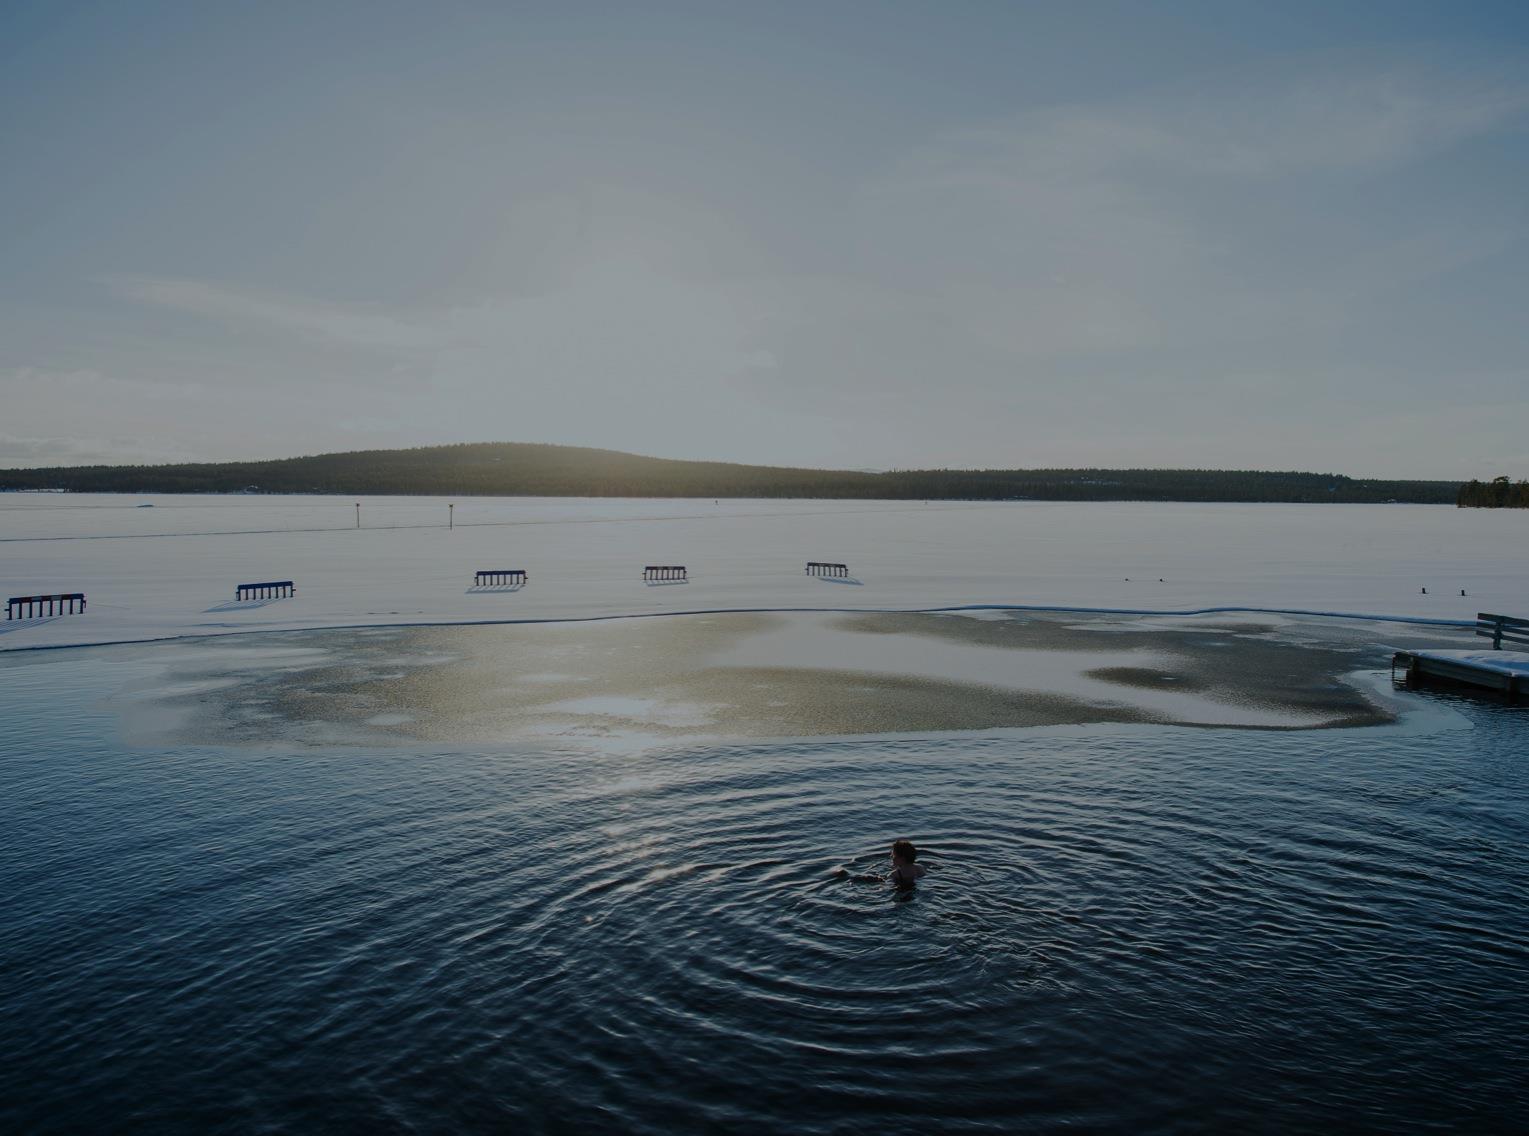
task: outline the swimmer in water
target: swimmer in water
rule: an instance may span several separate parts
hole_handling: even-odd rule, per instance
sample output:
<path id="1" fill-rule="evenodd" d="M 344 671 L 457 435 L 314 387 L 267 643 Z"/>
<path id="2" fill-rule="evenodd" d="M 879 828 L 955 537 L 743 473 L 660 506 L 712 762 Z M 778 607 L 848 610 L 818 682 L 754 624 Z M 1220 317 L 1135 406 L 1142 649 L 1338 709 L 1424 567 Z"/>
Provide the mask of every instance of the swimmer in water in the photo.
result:
<path id="1" fill-rule="evenodd" d="M 891 853 L 893 868 L 889 878 L 894 885 L 904 889 L 914 887 L 917 881 L 927 873 L 925 867 L 916 863 L 918 853 L 914 845 L 905 838 L 893 842 Z"/>

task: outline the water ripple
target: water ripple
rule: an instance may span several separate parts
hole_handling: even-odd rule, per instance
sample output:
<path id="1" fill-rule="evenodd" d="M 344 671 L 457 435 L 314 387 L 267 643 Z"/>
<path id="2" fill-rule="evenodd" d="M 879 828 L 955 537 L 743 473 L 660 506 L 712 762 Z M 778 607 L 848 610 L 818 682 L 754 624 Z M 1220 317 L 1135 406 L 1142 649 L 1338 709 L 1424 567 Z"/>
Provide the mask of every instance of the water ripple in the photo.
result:
<path id="1" fill-rule="evenodd" d="M 124 749 L 81 705 L 79 727 L 56 733 L 21 685 L 6 709 L 13 739 L 0 761 L 0 883 L 9 898 L 0 915 L 0 1125 L 9 1131 L 708 1131 L 1281 1130 L 1507 1129 L 1529 1104 L 1515 1058 L 1529 1020 L 1528 788 L 1519 716 L 1469 707 L 1471 727 L 1414 735 L 1401 728 L 1290 735 L 1138 727 L 700 749 L 643 755 Z M 930 874 L 911 896 L 874 881 L 894 835 L 917 840 Z"/>

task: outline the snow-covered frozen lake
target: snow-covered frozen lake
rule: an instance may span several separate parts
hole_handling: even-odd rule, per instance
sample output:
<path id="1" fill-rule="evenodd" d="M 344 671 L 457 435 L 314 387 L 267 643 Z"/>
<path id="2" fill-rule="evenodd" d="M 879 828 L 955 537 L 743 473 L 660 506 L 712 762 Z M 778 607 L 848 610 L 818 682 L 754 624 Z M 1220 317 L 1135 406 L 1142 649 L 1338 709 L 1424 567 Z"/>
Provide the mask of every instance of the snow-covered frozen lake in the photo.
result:
<path id="1" fill-rule="evenodd" d="M 1529 612 L 1529 515 L 1431 506 L 1128 503 L 460 498 L 448 529 L 448 498 L 6 494 L 0 497 L 0 597 L 83 591 L 90 601 L 87 614 L 0 622 L 0 650 L 282 629 L 593 618 L 716 610 L 923 610 L 971 605 L 1011 605 L 1159 613 L 1224 608 L 1275 609 L 1448 621 L 1471 621 L 1478 611 Z M 236 603 L 237 583 L 294 579 L 295 598 Z M 530 584 L 519 590 L 475 590 L 476 570 L 526 569 Z M 644 584 L 645 564 L 684 564 L 688 583 Z M 806 560 L 847 562 L 848 581 L 808 577 Z"/>

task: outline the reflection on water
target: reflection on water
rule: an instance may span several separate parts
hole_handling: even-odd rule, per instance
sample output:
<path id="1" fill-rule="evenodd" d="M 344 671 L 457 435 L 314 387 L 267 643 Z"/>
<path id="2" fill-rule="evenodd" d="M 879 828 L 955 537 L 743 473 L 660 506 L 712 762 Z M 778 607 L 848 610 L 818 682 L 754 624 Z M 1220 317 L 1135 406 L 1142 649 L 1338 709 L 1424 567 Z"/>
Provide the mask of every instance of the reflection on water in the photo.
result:
<path id="1" fill-rule="evenodd" d="M 145 651 L 76 653 L 3 664 L 0 689 L 8 732 L 0 765 L 0 1003 L 0 1126 L 9 1131 L 707 1131 L 1392 1130 L 1430 1126 L 1507 1131 L 1528 1104 L 1518 1059 L 1529 1016 L 1529 793 L 1522 712 L 1467 700 L 1390 727 L 1298 733 L 1184 729 L 1130 724 L 885 740 L 810 740 L 617 753 L 547 749 L 136 747 L 120 744 L 104 695 L 161 669 Z M 909 901 L 858 877 L 879 871 L 896 836 L 913 838 L 930 872 Z"/>

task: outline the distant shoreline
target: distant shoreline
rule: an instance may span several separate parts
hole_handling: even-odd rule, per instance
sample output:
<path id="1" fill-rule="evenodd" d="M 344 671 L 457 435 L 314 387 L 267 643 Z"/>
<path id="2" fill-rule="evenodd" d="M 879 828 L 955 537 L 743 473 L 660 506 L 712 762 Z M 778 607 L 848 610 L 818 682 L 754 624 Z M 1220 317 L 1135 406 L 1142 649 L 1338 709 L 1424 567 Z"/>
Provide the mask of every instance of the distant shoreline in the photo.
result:
<path id="1" fill-rule="evenodd" d="M 1336 474 L 1292 471 L 1123 469 L 946 469 L 869 472 L 662 459 L 606 450 L 527 443 L 475 443 L 412 449 L 360 451 L 261 461 L 157 465 L 106 465 L 0 470 L 0 491 L 192 494 L 492 497 L 539 497 L 1001 501 L 1118 501 L 1280 503 L 1456 504 L 1461 482 L 1417 479 L 1358 479 Z"/>

